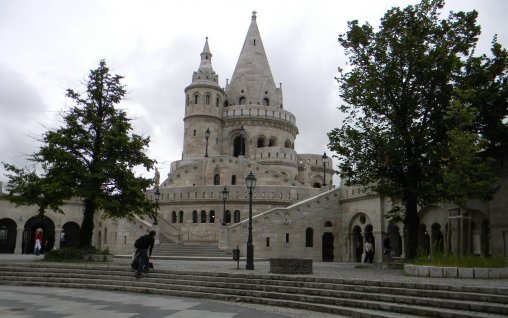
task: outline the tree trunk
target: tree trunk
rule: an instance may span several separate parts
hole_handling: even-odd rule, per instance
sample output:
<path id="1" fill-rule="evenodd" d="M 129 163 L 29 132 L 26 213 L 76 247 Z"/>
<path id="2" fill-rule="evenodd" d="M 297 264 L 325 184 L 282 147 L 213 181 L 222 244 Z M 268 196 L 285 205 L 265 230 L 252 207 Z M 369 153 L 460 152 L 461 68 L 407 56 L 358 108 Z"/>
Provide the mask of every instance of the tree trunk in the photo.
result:
<path id="1" fill-rule="evenodd" d="M 92 238 L 94 226 L 94 221 L 95 205 L 92 200 L 85 200 L 85 204 L 84 213 L 82 224 L 80 232 L 78 248 L 90 248 L 92 245 Z"/>
<path id="2" fill-rule="evenodd" d="M 417 209 L 417 200 L 414 198 L 410 198 L 406 203 L 406 210 L 404 222 L 406 229 L 407 236 L 406 239 L 406 259 L 410 260 L 414 259 L 417 255 L 418 241 L 418 230 L 419 218 Z"/>

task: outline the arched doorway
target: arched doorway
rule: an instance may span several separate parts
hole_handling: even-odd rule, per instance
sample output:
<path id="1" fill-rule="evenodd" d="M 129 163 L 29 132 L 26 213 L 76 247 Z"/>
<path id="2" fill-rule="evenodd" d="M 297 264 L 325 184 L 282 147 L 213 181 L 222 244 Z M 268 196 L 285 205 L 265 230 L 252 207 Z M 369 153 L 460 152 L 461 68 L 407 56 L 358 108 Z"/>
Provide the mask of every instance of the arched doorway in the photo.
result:
<path id="1" fill-rule="evenodd" d="M 16 241 L 16 237 L 17 231 L 16 233 L 17 225 L 12 219 L 4 218 L 0 220 L 0 253 L 14 253 Z"/>
<path id="2" fill-rule="evenodd" d="M 50 250 L 54 248 L 55 234 L 55 227 L 54 223 L 51 219 L 46 216 L 37 215 L 37 216 L 32 217 L 25 223 L 23 235 L 22 248 L 22 254 L 32 254 L 34 251 L 34 233 L 38 228 L 42 229 L 43 235 L 42 253 Z"/>
<path id="3" fill-rule="evenodd" d="M 80 227 L 77 223 L 73 222 L 68 222 L 63 225 L 60 240 L 60 246 L 61 248 L 70 247 L 76 247 L 78 243 L 79 237 Z"/>
<path id="4" fill-rule="evenodd" d="M 327 232 L 323 234 L 322 241 L 322 258 L 323 262 L 333 262 L 334 258 L 334 244 L 333 246 L 334 240 L 334 235 L 331 233 Z"/>
<path id="5" fill-rule="evenodd" d="M 360 262 L 362 261 L 363 247 L 363 241 L 362 232 L 360 226 L 356 225 L 353 229 L 353 258 L 355 262 Z"/>
<path id="6" fill-rule="evenodd" d="M 245 139 L 241 136 L 239 136 L 234 139 L 234 157 L 238 157 L 240 155 L 245 155 Z"/>

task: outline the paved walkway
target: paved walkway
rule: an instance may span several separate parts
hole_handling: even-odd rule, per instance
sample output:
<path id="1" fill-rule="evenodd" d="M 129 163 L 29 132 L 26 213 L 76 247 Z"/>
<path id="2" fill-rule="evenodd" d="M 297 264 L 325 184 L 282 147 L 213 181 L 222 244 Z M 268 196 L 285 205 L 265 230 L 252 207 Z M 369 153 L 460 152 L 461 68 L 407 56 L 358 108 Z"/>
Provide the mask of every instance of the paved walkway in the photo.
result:
<path id="1" fill-rule="evenodd" d="M 105 317 L 122 318 L 126 317 L 169 318 L 193 318 L 202 317 L 213 318 L 217 317 L 245 318 L 249 317 L 272 318 L 292 317 L 297 318 L 324 318 L 339 317 L 326 314 L 285 308 L 184 298 L 114 292 L 50 288 L 7 286 L 0 285 L 0 318 L 39 318 L 60 317 L 64 318 Z M 475 286 L 508 288 L 508 280 L 446 279 L 415 277 L 404 276 L 402 270 L 387 269 L 378 265 L 372 265 L 349 263 L 333 263 L 313 262 L 314 273 L 307 276 L 385 281 Z M 155 270 L 160 269 L 215 272 L 246 273 L 269 274 L 269 263 L 265 261 L 256 261 L 254 271 L 245 271 L 245 262 L 241 260 L 239 270 L 236 262 L 232 261 L 163 260 L 155 258 L 151 260 L 154 264 Z M 35 262 L 41 259 L 31 255 L 0 254 L 0 262 Z M 129 266 L 130 260 L 126 258 L 115 258 L 114 263 Z"/>

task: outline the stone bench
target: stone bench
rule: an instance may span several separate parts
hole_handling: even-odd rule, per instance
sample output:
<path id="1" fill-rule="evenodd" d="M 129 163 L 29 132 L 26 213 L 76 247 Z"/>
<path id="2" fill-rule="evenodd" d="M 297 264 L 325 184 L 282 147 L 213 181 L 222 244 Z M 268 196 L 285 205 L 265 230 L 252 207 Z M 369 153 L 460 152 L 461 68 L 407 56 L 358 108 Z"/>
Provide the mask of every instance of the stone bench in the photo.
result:
<path id="1" fill-rule="evenodd" d="M 280 274 L 312 274 L 313 270 L 312 265 L 312 259 L 292 258 L 270 258 L 270 272 Z"/>

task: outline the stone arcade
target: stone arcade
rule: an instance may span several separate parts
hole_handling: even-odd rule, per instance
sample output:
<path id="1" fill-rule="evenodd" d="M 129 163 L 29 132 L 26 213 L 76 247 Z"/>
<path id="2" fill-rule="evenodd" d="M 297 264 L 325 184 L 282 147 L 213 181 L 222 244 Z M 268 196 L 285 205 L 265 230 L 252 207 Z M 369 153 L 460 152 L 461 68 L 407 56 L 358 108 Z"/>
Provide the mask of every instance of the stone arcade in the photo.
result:
<path id="1" fill-rule="evenodd" d="M 320 154 L 299 154 L 294 149 L 298 130 L 296 118 L 286 107 L 283 100 L 282 88 L 276 86 L 267 59 L 254 11 L 245 41 L 231 80 L 224 88 L 219 85 L 219 76 L 212 68 L 212 55 L 206 38 L 198 69 L 192 75 L 192 81 L 185 89 L 185 101 L 184 134 L 182 158 L 172 163 L 170 173 L 161 183 L 156 176 L 156 186 L 160 193 L 160 208 L 158 222 L 154 224 L 151 220 L 115 221 L 96 219 L 93 244 L 100 249 L 107 248 L 116 255 L 132 253 L 132 243 L 141 234 L 154 227 L 158 229 L 160 242 L 169 241 L 184 244 L 212 244 L 229 252 L 238 245 L 244 256 L 248 230 L 249 197 L 244 178 L 252 171 L 257 180 L 253 198 L 253 243 L 255 247 L 255 258 L 286 257 L 311 258 L 315 261 L 361 261 L 364 250 L 364 242 L 367 237 L 373 238 L 375 261 L 381 261 L 382 239 L 387 232 L 392 242 L 393 256 L 404 256 L 404 242 L 403 225 L 399 222 L 388 222 L 383 215 L 391 206 L 390 199 L 374 193 L 365 193 L 359 188 L 333 185 L 333 162 Z M 493 200 L 487 203 L 470 202 L 471 209 L 464 215 L 452 215 L 455 205 L 446 205 L 423 207 L 420 211 L 419 245 L 424 248 L 433 242 L 445 245 L 455 252 L 461 251 L 476 254 L 508 255 L 508 180 L 506 164 L 508 151 L 504 150 L 498 153 L 500 188 Z M 76 240 L 82 217 L 82 206 L 80 202 L 69 202 L 63 208 L 65 216 L 48 212 L 43 219 L 37 218 L 37 207 L 16 207 L 0 196 L 0 253 L 33 253 L 33 233 L 36 228 L 43 228 L 49 249 L 72 245 Z"/>

